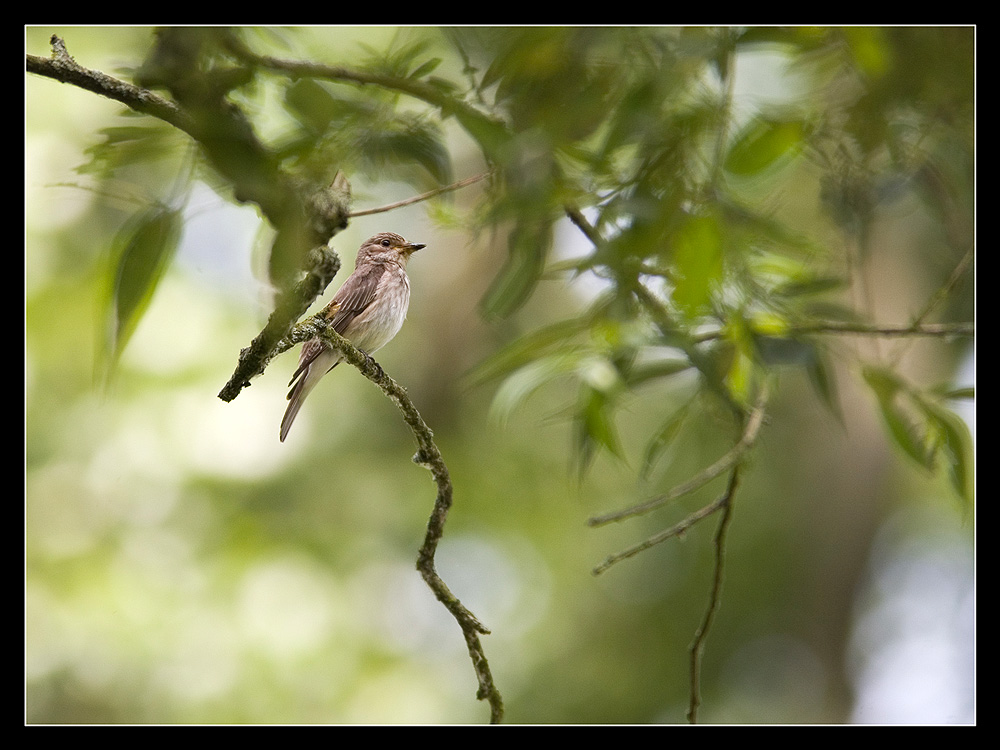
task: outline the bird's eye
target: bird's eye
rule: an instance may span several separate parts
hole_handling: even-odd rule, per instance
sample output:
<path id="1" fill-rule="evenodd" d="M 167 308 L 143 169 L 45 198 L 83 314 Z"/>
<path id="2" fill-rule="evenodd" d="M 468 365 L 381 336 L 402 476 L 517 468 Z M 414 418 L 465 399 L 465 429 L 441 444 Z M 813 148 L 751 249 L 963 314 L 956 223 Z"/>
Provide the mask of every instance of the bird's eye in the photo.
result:
<path id="1" fill-rule="evenodd" d="M 389 247 L 391 242 L 387 239 L 383 239 L 380 244 L 384 247 Z"/>

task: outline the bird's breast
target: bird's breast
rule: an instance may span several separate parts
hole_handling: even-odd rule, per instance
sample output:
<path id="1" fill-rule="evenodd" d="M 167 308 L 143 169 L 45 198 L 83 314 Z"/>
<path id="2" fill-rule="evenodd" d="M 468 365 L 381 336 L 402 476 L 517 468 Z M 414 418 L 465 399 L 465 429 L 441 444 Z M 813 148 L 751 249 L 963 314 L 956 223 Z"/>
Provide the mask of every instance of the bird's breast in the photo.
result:
<path id="1" fill-rule="evenodd" d="M 410 293 L 409 281 L 405 272 L 400 267 L 384 273 L 373 301 L 352 323 L 349 339 L 359 348 L 369 353 L 374 352 L 386 344 L 399 332 L 407 315 Z"/>

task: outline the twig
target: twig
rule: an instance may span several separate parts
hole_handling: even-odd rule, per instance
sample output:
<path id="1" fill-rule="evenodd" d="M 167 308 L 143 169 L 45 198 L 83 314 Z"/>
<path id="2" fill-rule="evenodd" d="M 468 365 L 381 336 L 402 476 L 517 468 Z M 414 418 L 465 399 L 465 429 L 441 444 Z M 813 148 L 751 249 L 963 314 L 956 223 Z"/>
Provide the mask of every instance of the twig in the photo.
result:
<path id="1" fill-rule="evenodd" d="M 756 439 L 763 420 L 764 413 L 762 400 L 750 413 L 746 420 L 744 431 L 737 443 L 724 455 L 711 465 L 687 481 L 676 486 L 666 493 L 639 504 L 617 511 L 593 517 L 588 520 L 589 526 L 600 526 L 646 513 L 696 490 L 723 473 L 740 461 L 746 451 L 752 446 Z M 640 550 L 634 548 L 627 554 L 620 552 L 620 556 L 628 557 Z M 601 568 L 605 568 L 611 563 L 605 563 Z M 675 534 L 668 534 L 665 539 Z"/>
<path id="2" fill-rule="evenodd" d="M 944 301 L 958 283 L 973 260 L 975 255 L 973 248 L 969 248 L 943 285 L 932 294 L 921 311 L 914 319 L 912 326 L 918 328 L 934 309 Z"/>
<path id="3" fill-rule="evenodd" d="M 963 322 L 930 324 L 917 322 L 909 324 L 873 324 L 857 322 L 831 321 L 817 321 L 807 323 L 791 324 L 780 333 L 782 338 L 810 335 L 851 335 L 893 338 L 924 337 L 966 337 L 975 335 L 975 324 Z M 703 343 L 721 338 L 726 334 L 721 330 L 712 330 L 693 335 L 692 340 L 696 343 Z"/>
<path id="4" fill-rule="evenodd" d="M 44 58 L 33 55 L 26 55 L 26 71 L 77 87 L 119 102 L 138 112 L 156 117 L 193 136 L 195 128 L 195 121 L 174 103 L 151 91 L 117 79 L 100 71 L 88 69 L 80 65 L 68 52 L 62 39 L 54 34 L 49 41 L 53 51 L 51 58 Z"/>
<path id="5" fill-rule="evenodd" d="M 725 495 L 685 517 L 682 521 L 671 527 L 654 535 L 640 543 L 607 557 L 604 561 L 595 567 L 592 572 L 595 576 L 603 573 L 613 565 L 626 559 L 630 558 L 647 549 L 671 538 L 681 536 L 696 523 L 718 511 L 722 507 Z"/>
<path id="6" fill-rule="evenodd" d="M 923 308 L 913 319 L 912 327 L 921 327 L 928 316 L 947 298 L 958 283 L 974 259 L 974 248 L 969 248 L 965 254 L 953 270 L 949 277 L 928 299 Z M 889 357 L 890 362 L 897 363 L 904 352 L 905 344 L 899 344 Z M 971 334 L 974 335 L 974 327 Z"/>
<path id="7" fill-rule="evenodd" d="M 472 176 L 446 186 L 441 187 L 416 196 L 383 206 L 364 210 L 353 211 L 348 215 L 352 218 L 386 212 L 426 200 L 447 192 L 453 191 L 475 183 L 488 177 L 493 173 L 488 171 L 480 174 Z"/>
<path id="8" fill-rule="evenodd" d="M 463 633 L 479 685 L 476 698 L 488 701 L 491 711 L 491 723 L 500 723 L 504 712 L 502 697 L 494 682 L 479 636 L 491 632 L 461 602 L 451 591 L 436 571 L 434 558 L 452 502 L 453 489 L 448 470 L 441 454 L 433 439 L 433 433 L 424 421 L 403 388 L 385 372 L 373 358 L 355 347 L 346 339 L 328 326 L 326 319 L 321 316 L 314 316 L 294 330 L 292 335 L 278 346 L 278 350 L 284 351 L 298 342 L 318 335 L 342 352 L 346 361 L 355 367 L 398 406 L 419 447 L 412 461 L 429 470 L 437 487 L 437 495 L 428 523 L 424 541 L 419 552 L 416 566 L 422 577 L 437 598 L 455 618 Z"/>
<path id="9" fill-rule="evenodd" d="M 723 577 L 725 553 L 725 538 L 732 516 L 734 495 L 739 482 L 741 465 L 737 464 L 733 469 L 725 494 L 714 503 L 717 511 L 720 507 L 724 510 L 715 537 L 715 563 L 712 588 L 708 604 L 702 621 L 689 648 L 690 659 L 689 670 L 690 681 L 688 719 L 691 724 L 697 723 L 697 714 L 700 703 L 700 689 L 701 659 L 706 638 L 720 604 Z"/>
<path id="10" fill-rule="evenodd" d="M 288 344 L 289 333 L 295 321 L 304 314 L 316 297 L 323 293 L 340 268 L 340 257 L 328 248 L 316 248 L 317 256 L 312 260 L 310 272 L 295 286 L 281 294 L 265 326 L 246 348 L 241 350 L 235 370 L 217 396 L 222 400 L 230 403 L 256 377 L 262 373 L 271 359 L 301 340 Z"/>

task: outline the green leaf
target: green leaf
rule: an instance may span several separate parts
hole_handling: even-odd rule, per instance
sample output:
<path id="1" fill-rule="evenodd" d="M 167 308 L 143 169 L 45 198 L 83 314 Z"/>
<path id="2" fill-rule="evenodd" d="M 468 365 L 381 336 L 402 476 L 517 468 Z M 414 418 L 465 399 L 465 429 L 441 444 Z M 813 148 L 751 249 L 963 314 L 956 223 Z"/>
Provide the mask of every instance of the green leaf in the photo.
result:
<path id="1" fill-rule="evenodd" d="M 582 386 L 576 417 L 577 425 L 577 451 L 579 456 L 581 473 L 586 470 L 599 449 L 603 448 L 619 459 L 624 459 L 614 421 L 609 413 L 610 401 L 609 397 L 604 391 L 586 386 Z"/>
<path id="2" fill-rule="evenodd" d="M 118 169 L 125 167 L 146 164 L 153 161 L 182 153 L 177 130 L 163 123 L 156 121 L 149 122 L 148 118 L 140 124 L 109 127 L 101 130 L 104 140 L 86 149 L 89 160 L 75 169 L 78 173 L 108 176 Z"/>
<path id="3" fill-rule="evenodd" d="M 971 435 L 965 422 L 955 414 L 945 412 L 946 416 L 941 422 L 944 429 L 944 441 L 943 448 L 952 484 L 960 498 L 970 506 L 974 500 L 974 449 Z"/>
<path id="4" fill-rule="evenodd" d="M 520 222 L 512 231 L 508 240 L 509 252 L 508 261 L 494 280 L 483 301 L 482 305 L 485 315 L 501 318 L 507 317 L 524 304 L 533 291 L 542 272 L 548 249 L 552 241 L 552 224 L 548 221 Z"/>
<path id="5" fill-rule="evenodd" d="M 751 403 L 757 383 L 757 370 L 753 357 L 741 347 L 738 347 L 729 370 L 724 379 L 726 389 L 733 401 L 741 406 L 747 406 Z"/>
<path id="6" fill-rule="evenodd" d="M 627 385 L 631 387 L 643 384 L 649 381 L 671 376 L 688 370 L 693 367 L 690 361 L 685 359 L 665 359 L 657 361 L 641 363 L 629 369 L 625 377 Z"/>
<path id="7" fill-rule="evenodd" d="M 590 316 L 581 317 L 560 321 L 519 337 L 477 365 L 468 375 L 471 384 L 477 385 L 507 374 L 522 367 L 543 356 L 554 347 L 564 350 L 568 348 L 578 348 L 571 342 L 576 335 L 588 329 L 591 323 Z"/>
<path id="8" fill-rule="evenodd" d="M 835 377 L 827 359 L 821 351 L 814 350 L 815 355 L 811 361 L 807 363 L 806 368 L 810 381 L 820 400 L 826 407 L 839 421 L 843 422 L 843 416 L 840 406 Z"/>
<path id="9" fill-rule="evenodd" d="M 327 129 L 332 121 L 343 115 L 345 100 L 338 99 L 322 84 L 312 79 L 304 78 L 296 81 L 285 90 L 285 104 L 289 111 L 313 133 L 322 133 Z"/>
<path id="10" fill-rule="evenodd" d="M 642 479 L 647 479 L 653 466 L 674 441 L 681 429 L 688 414 L 691 402 L 688 402 L 666 420 L 656 432 L 647 444 L 640 470 L 640 475 Z"/>
<path id="11" fill-rule="evenodd" d="M 901 381 L 897 375 L 888 370 L 872 366 L 864 368 L 862 373 L 864 378 L 868 384 L 873 390 L 879 401 L 894 397 L 898 391 L 905 388 L 905 384 Z"/>
<path id="12" fill-rule="evenodd" d="M 914 423 L 896 401 L 891 399 L 880 401 L 880 408 L 894 440 L 913 460 L 929 471 L 934 471 L 934 452 L 928 444 L 930 437 L 926 429 L 922 430 L 920 425 Z"/>
<path id="13" fill-rule="evenodd" d="M 527 364 L 506 378 L 495 394 L 490 410 L 491 416 L 501 424 L 505 424 L 514 410 L 521 406 L 533 393 L 546 384 L 558 378 L 568 375 L 575 374 L 578 370 L 583 353 L 579 351 L 563 351 L 542 358 Z"/>
<path id="14" fill-rule="evenodd" d="M 924 398 L 920 398 L 919 402 L 929 423 L 934 431 L 937 439 L 935 447 L 943 460 L 951 483 L 957 494 L 966 504 L 972 505 L 974 490 L 974 450 L 971 435 L 965 422 L 956 414 L 943 406 Z"/>
<path id="15" fill-rule="evenodd" d="M 411 122 L 403 125 L 403 129 L 391 128 L 377 132 L 372 132 L 366 140 L 366 158 L 378 166 L 406 166 L 415 163 L 422 167 L 440 184 L 448 184 L 452 179 L 452 169 L 449 152 L 443 142 L 440 131 L 435 127 L 419 122 Z"/>
<path id="16" fill-rule="evenodd" d="M 675 286 L 672 293 L 673 300 L 688 316 L 695 317 L 708 307 L 712 291 L 722 274 L 722 233 L 714 216 L 692 217 L 684 223 L 674 237 L 672 244 L 675 267 Z"/>
<path id="17" fill-rule="evenodd" d="M 432 58 L 421 64 L 409 74 L 409 78 L 419 78 L 427 75 L 437 68 L 442 63 L 442 58 Z"/>
<path id="18" fill-rule="evenodd" d="M 796 121 L 786 121 L 761 118 L 753 121 L 736 140 L 725 159 L 725 169 L 732 174 L 744 177 L 755 176 L 798 153 L 802 146 L 804 135 L 803 123 Z"/>
<path id="19" fill-rule="evenodd" d="M 775 288 L 775 293 L 787 297 L 794 297 L 819 295 L 832 291 L 842 290 L 846 285 L 843 279 L 835 277 L 818 277 L 810 279 L 794 280 Z"/>
<path id="20" fill-rule="evenodd" d="M 903 404 L 910 405 L 908 386 L 894 373 L 888 370 L 871 366 L 864 369 L 863 374 L 877 399 L 878 405 L 891 437 L 894 441 L 910 458 L 929 471 L 933 471 L 934 458 L 930 435 L 925 424 L 919 424 L 914 410 L 905 408 Z"/>
<path id="21" fill-rule="evenodd" d="M 181 232 L 181 211 L 156 206 L 141 214 L 125 225 L 117 236 L 109 270 L 108 293 L 105 306 L 106 329 L 105 370 L 110 375 L 148 307 L 157 287 L 177 248 Z"/>
<path id="22" fill-rule="evenodd" d="M 938 403 L 935 396 L 916 391 L 895 374 L 885 369 L 870 367 L 865 369 L 864 375 L 876 396 L 881 410 L 893 439 L 911 458 L 932 473 L 943 459 L 952 486 L 965 503 L 971 504 L 974 492 L 973 455 L 974 451 L 968 428 L 958 415 Z"/>
<path id="23" fill-rule="evenodd" d="M 946 390 L 941 393 L 942 398 L 954 400 L 961 399 L 975 400 L 975 387 L 969 386 Z"/>

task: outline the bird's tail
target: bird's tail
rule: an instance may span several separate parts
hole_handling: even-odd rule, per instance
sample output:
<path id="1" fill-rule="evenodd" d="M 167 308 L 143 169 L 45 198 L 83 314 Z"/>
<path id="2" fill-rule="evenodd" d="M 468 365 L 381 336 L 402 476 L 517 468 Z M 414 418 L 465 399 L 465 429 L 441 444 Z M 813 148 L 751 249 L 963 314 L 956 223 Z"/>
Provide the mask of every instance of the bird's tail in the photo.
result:
<path id="1" fill-rule="evenodd" d="M 301 377 L 290 391 L 288 397 L 289 403 L 283 416 L 280 428 L 280 442 L 284 441 L 309 391 L 305 387 L 307 381 L 307 377 Z"/>
<path id="2" fill-rule="evenodd" d="M 326 356 L 328 352 L 324 352 L 305 366 L 300 366 L 294 375 L 290 384 L 291 388 L 287 396 L 289 403 L 283 416 L 280 428 L 280 442 L 284 441 L 305 399 L 324 375 L 338 363 L 336 355 Z M 333 360 L 332 365 L 329 359 Z"/>

